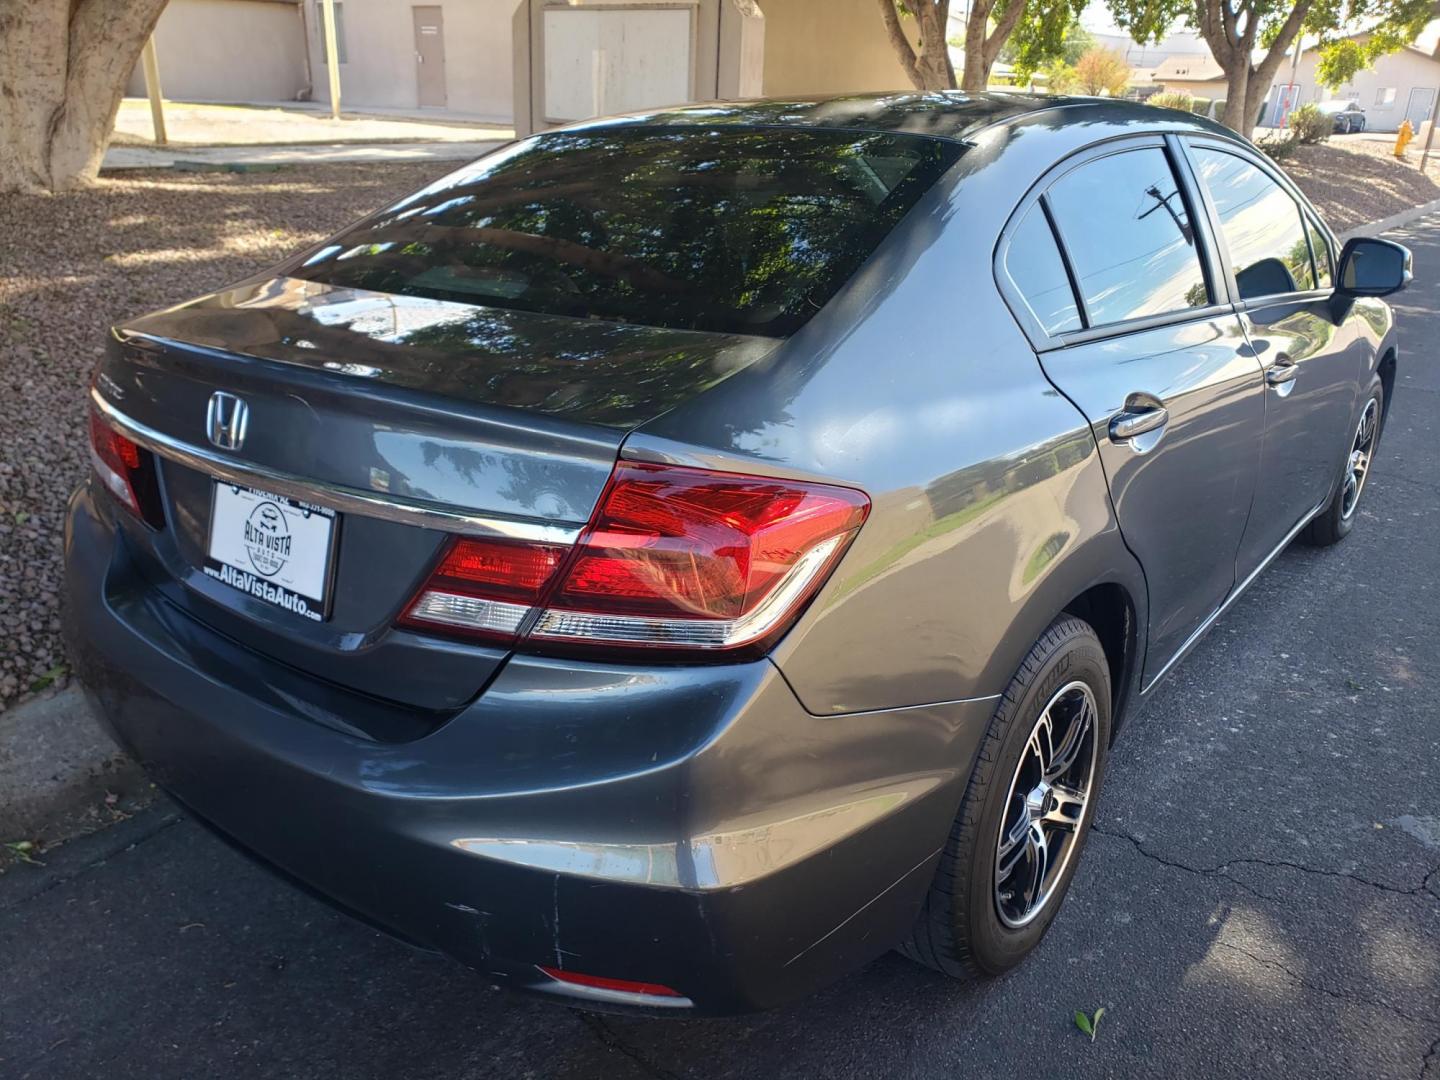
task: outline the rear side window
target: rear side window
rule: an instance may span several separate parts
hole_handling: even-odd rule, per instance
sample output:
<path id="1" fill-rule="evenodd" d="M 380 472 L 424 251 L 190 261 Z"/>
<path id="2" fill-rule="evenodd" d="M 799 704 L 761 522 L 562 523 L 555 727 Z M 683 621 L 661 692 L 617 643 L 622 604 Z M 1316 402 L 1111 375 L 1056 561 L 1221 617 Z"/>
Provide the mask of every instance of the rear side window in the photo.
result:
<path id="1" fill-rule="evenodd" d="M 601 127 L 585 131 L 545 134 L 523 141 L 397 203 L 317 253 L 294 276 L 333 285 L 623 323 L 776 336 L 792 333 L 826 303 L 964 148 L 955 143 L 908 135 L 803 129 Z"/>
<path id="2" fill-rule="evenodd" d="M 1053 232 L 1041 206 L 1037 203 L 1031 207 L 1013 233 L 1005 255 L 1006 271 L 1035 317 L 1047 334 L 1053 335 L 1080 329 L 1082 325 L 1071 284 L 1060 255 Z"/>
<path id="3" fill-rule="evenodd" d="M 1306 235 L 1297 202 L 1274 180 L 1252 164 L 1231 153 L 1206 147 L 1191 147 L 1201 181 L 1206 186 L 1219 217 L 1223 239 L 1242 300 L 1307 290 L 1315 287 Z"/>
<path id="4" fill-rule="evenodd" d="M 1166 154 L 1156 146 L 1121 152 L 1083 164 L 1056 181 L 1047 194 L 1057 227 L 1067 250 L 1091 327 L 1202 307 L 1211 302 L 1189 213 Z"/>

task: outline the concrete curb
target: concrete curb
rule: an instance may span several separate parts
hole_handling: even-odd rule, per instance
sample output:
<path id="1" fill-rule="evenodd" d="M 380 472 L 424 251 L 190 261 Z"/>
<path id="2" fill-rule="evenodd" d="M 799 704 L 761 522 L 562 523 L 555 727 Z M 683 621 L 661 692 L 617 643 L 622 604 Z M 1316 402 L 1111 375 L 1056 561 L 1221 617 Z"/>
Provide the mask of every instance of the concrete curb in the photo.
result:
<path id="1" fill-rule="evenodd" d="M 1378 221 L 1358 226 L 1339 235 L 1339 239 L 1342 244 L 1356 236 L 1372 236 L 1407 225 L 1420 218 L 1440 210 L 1440 198 L 1415 207 L 1402 211 Z"/>
<path id="2" fill-rule="evenodd" d="M 124 756 L 99 725 L 91 707 L 78 685 L 72 685 L 48 698 L 36 700 L 0 713 L 0 824 L 0 843 L 28 840 L 51 844 L 110 822 L 122 800 L 127 806 L 150 789 L 139 767 Z M 107 794 L 116 796 L 114 808 L 106 803 Z"/>

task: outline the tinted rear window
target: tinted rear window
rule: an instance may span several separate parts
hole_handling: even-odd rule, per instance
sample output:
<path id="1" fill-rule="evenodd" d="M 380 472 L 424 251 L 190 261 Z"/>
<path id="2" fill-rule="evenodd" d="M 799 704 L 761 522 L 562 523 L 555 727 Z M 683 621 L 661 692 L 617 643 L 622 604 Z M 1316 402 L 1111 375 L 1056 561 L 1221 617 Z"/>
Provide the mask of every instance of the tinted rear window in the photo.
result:
<path id="1" fill-rule="evenodd" d="M 295 276 L 334 285 L 546 313 L 667 327 L 767 335 L 789 335 L 824 305 L 963 149 L 957 144 L 915 136 L 819 130 L 605 128 L 582 132 L 546 134 L 524 141 L 403 200 L 364 225 L 352 228 L 308 261 Z"/>

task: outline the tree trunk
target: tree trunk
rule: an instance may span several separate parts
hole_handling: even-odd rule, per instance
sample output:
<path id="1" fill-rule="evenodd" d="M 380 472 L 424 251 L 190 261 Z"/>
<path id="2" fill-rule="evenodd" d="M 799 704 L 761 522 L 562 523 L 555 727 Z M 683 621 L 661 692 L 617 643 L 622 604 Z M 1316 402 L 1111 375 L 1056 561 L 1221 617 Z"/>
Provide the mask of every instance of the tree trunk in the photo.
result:
<path id="1" fill-rule="evenodd" d="M 0 192 L 75 189 L 95 179 L 127 80 L 167 0 L 0 0 Z"/>
<path id="2" fill-rule="evenodd" d="M 987 88 L 992 69 L 1006 42 L 1016 28 L 1025 8 L 1025 0 L 1012 0 L 995 20 L 993 32 L 988 27 L 996 5 L 994 0 L 977 0 L 968 11 L 966 30 L 965 66 L 960 87 L 967 92 L 981 92 Z"/>
<path id="3" fill-rule="evenodd" d="M 960 88 L 967 93 L 983 92 L 987 87 L 991 66 L 986 60 L 985 50 L 988 18 L 993 4 L 984 0 L 976 0 L 971 5 L 965 31 L 965 59 Z"/>
<path id="4" fill-rule="evenodd" d="M 914 88 L 921 91 L 953 90 L 956 86 L 953 68 L 949 60 L 945 31 L 950 0 L 917 0 L 909 5 L 915 12 L 915 28 L 919 35 L 918 49 L 910 43 L 895 6 L 895 0 L 877 0 L 889 39 L 903 69 Z"/>
<path id="5" fill-rule="evenodd" d="M 1254 115 L 1248 109 L 1248 104 L 1251 69 L 1248 59 L 1243 59 L 1228 73 L 1225 108 L 1221 120 L 1223 124 L 1245 137 L 1249 138 L 1254 125 Z"/>
<path id="6" fill-rule="evenodd" d="M 1258 22 L 1249 0 L 1241 0 L 1237 8 L 1231 8 L 1231 0 L 1199 0 L 1196 7 L 1196 26 L 1227 78 L 1227 97 L 1222 122 L 1246 138 L 1250 138 L 1256 125 L 1259 109 L 1289 48 L 1299 33 L 1314 0 L 1298 0 L 1270 43 L 1264 58 L 1258 66 L 1253 63 Z"/>

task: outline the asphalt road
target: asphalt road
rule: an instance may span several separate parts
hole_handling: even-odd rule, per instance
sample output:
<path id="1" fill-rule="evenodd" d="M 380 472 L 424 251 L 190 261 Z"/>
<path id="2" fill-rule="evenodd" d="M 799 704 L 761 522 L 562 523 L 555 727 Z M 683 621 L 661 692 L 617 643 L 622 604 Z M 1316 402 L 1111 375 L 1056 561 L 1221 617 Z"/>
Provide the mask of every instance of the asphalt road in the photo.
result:
<path id="1" fill-rule="evenodd" d="M 411 951 L 286 888 L 163 806 L 56 852 L 46 867 L 0 878 L 0 1077 L 252 1077 L 622 1077 L 1291 1076 L 1440 1077 L 1440 429 L 1440 214 L 1395 235 L 1414 246 L 1420 281 L 1398 300 L 1402 343 L 1399 390 L 1355 534 L 1328 552 L 1297 548 L 1282 556 L 1126 728 L 1114 754 L 1094 836 L 1065 907 L 1039 951 L 1009 978 L 980 985 L 954 984 L 893 954 L 816 997 L 786 1010 L 736 1020 L 672 1021 L 591 1016 L 502 994 L 449 961 Z M 1073 1027 L 1074 1010 L 1108 1010 L 1093 1045 Z"/>

